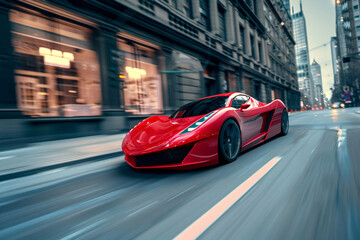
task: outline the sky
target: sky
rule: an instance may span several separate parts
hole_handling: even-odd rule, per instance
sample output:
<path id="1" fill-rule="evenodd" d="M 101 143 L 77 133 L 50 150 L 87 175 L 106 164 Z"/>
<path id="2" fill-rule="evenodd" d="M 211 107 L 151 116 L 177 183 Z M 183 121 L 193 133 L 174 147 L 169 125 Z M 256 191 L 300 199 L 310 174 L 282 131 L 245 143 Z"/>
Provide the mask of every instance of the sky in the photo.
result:
<path id="1" fill-rule="evenodd" d="M 312 63 L 314 58 L 321 66 L 322 78 L 323 86 L 323 90 L 327 98 L 331 99 L 331 93 L 330 89 L 333 85 L 334 81 L 331 57 L 330 39 L 332 36 L 336 36 L 335 13 L 335 0 L 302 0 L 303 10 L 306 21 L 308 42 L 309 46 L 310 60 L 310 64 Z M 300 0 L 290 0 L 291 7 L 294 7 L 295 13 L 300 10 Z M 317 47 L 322 45 L 325 44 L 327 45 L 319 48 Z"/>

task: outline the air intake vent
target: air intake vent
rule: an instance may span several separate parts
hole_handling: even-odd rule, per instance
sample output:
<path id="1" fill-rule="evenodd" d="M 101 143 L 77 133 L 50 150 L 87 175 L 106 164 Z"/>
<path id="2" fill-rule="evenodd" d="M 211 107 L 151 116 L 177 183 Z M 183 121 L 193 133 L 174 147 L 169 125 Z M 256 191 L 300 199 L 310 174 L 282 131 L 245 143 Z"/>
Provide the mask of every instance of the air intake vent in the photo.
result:
<path id="1" fill-rule="evenodd" d="M 191 150 L 193 146 L 187 146 L 185 147 L 181 147 L 175 148 L 168 150 L 154 153 L 137 156 L 135 156 L 135 159 L 136 167 L 143 167 L 150 166 L 163 165 L 168 164 L 181 163 L 190 151 Z"/>

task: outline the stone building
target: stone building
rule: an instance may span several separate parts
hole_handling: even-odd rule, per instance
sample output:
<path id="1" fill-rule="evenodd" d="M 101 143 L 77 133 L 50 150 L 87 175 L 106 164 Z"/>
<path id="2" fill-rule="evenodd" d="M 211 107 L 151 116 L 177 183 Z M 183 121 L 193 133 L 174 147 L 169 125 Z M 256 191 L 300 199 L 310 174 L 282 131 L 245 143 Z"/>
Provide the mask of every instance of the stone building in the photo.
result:
<path id="1" fill-rule="evenodd" d="M 2 129 L 0 139 L 51 136 L 116 132 L 128 129 L 143 118 L 156 114 L 169 114 L 185 103 L 205 96 L 232 91 L 241 91 L 251 95 L 261 101 L 268 102 L 276 98 L 281 98 L 290 109 L 299 109 L 300 96 L 297 80 L 292 22 L 287 1 L 261 0 L 113 0 L 106 1 L 45 0 L 8 0 L 0 2 L 0 22 L 1 26 L 0 65 L 2 76 L 0 83 L 0 119 L 8 128 Z"/>

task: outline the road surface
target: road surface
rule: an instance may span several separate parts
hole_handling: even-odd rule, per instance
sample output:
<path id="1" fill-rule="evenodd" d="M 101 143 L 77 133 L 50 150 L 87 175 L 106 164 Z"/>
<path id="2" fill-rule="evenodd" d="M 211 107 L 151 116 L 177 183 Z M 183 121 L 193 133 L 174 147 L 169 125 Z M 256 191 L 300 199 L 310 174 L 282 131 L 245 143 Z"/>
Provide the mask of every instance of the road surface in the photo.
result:
<path id="1" fill-rule="evenodd" d="M 151 171 L 141 172 L 131 169 L 125 162 L 123 156 L 56 169 L 0 182 L 0 239 L 172 239 L 176 237 L 183 239 L 193 238 L 208 239 L 360 239 L 360 119 L 359 108 L 302 112 L 290 115 L 290 128 L 288 136 L 276 138 L 240 155 L 236 161 L 230 164 L 186 172 Z"/>

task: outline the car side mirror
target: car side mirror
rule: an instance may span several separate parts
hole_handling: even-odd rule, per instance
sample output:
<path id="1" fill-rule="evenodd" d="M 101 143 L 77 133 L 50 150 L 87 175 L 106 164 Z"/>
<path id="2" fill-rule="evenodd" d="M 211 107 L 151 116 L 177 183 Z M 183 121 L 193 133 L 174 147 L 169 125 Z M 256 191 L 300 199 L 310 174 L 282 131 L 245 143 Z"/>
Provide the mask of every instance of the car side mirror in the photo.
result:
<path id="1" fill-rule="evenodd" d="M 245 109 L 249 108 L 250 106 L 250 104 L 241 104 L 240 110 L 243 111 Z"/>

